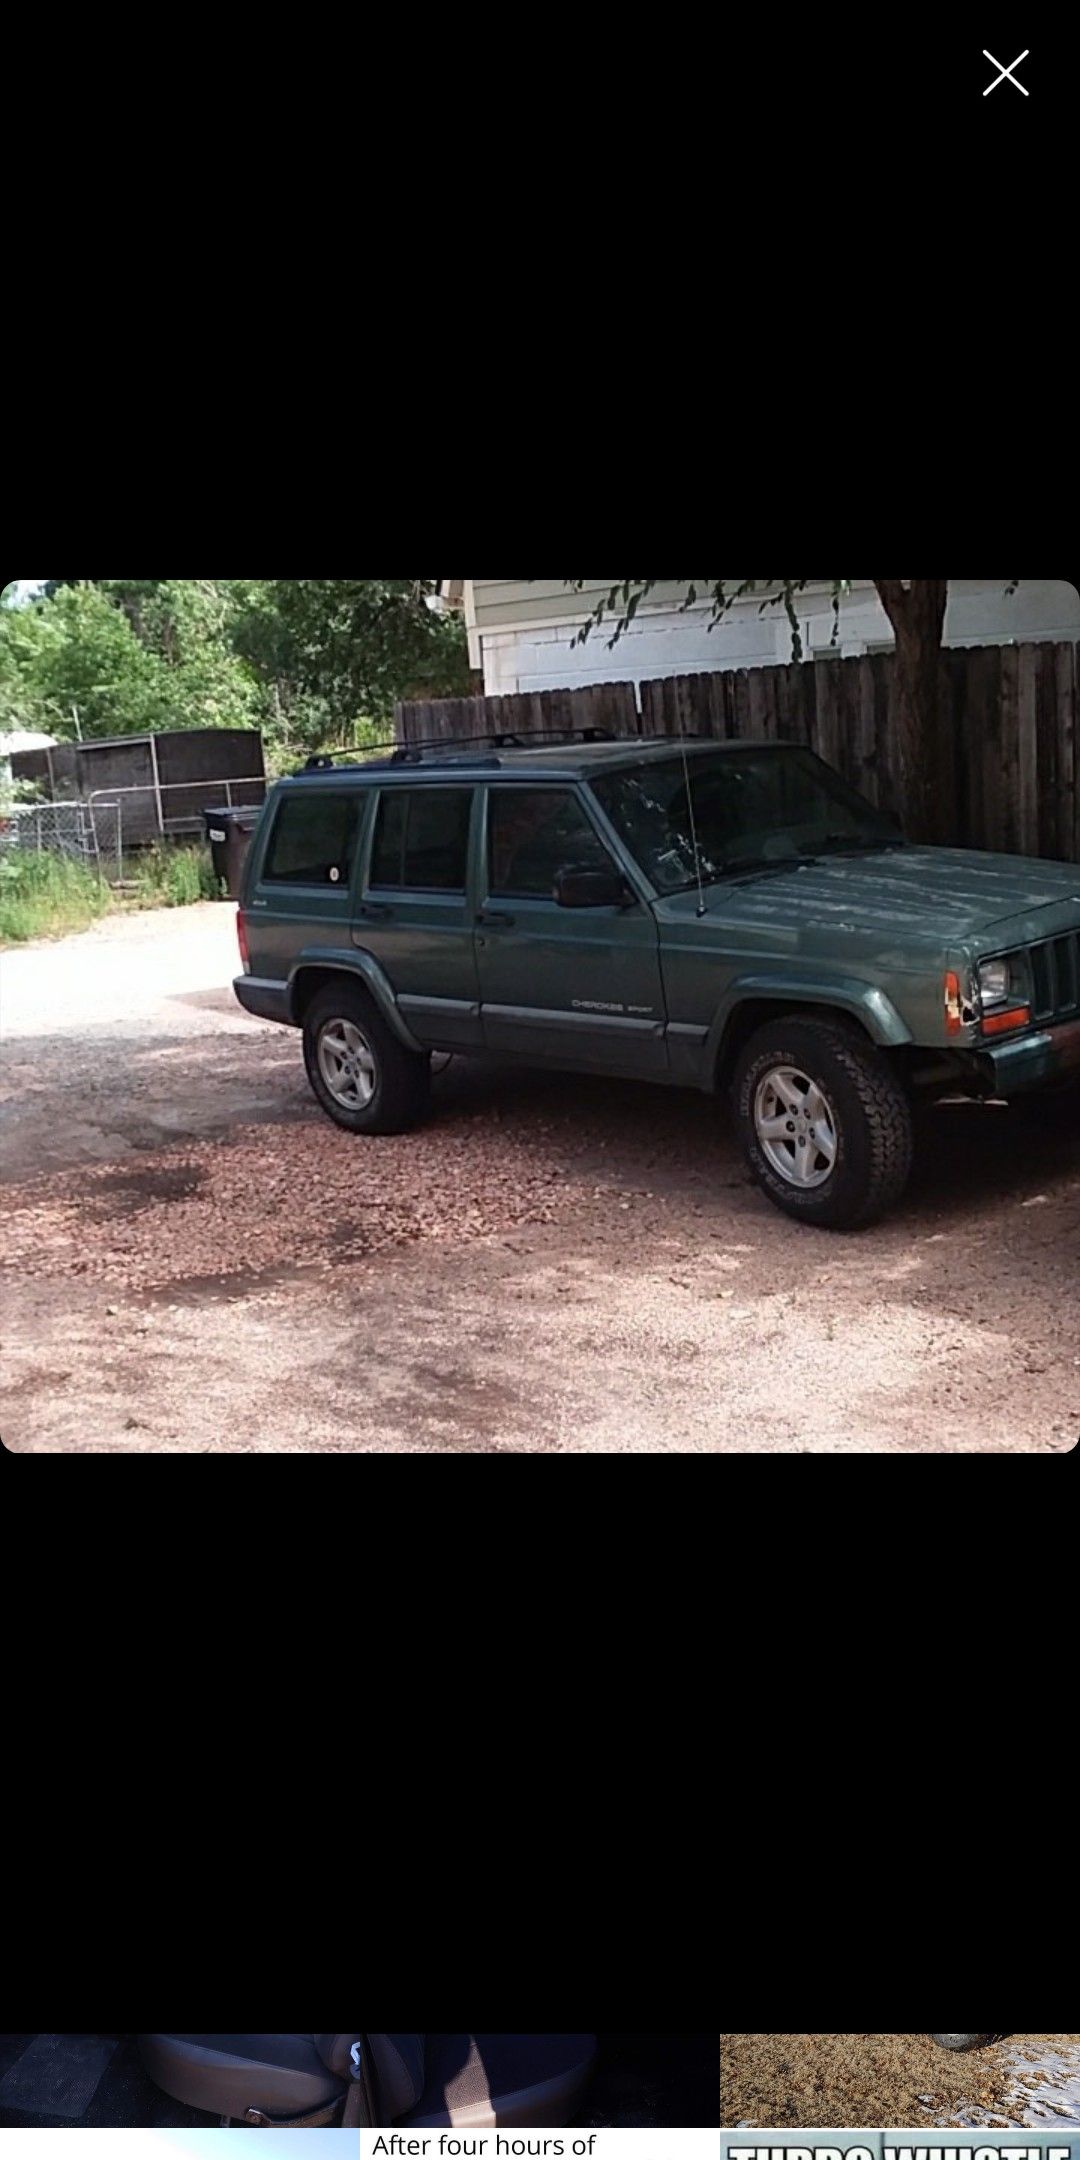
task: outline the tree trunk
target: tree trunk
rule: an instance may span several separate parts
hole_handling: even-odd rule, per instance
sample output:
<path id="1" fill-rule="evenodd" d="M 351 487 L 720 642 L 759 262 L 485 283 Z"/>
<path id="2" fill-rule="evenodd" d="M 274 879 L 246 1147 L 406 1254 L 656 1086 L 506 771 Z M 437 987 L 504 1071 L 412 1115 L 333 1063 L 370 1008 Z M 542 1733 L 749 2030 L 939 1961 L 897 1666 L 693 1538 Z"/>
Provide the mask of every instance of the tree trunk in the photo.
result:
<path id="1" fill-rule="evenodd" d="M 939 709 L 940 657 L 947 593 L 947 580 L 874 581 L 896 636 L 896 701 L 897 757 L 902 813 L 910 838 L 930 843 L 949 839 L 948 750 Z"/>

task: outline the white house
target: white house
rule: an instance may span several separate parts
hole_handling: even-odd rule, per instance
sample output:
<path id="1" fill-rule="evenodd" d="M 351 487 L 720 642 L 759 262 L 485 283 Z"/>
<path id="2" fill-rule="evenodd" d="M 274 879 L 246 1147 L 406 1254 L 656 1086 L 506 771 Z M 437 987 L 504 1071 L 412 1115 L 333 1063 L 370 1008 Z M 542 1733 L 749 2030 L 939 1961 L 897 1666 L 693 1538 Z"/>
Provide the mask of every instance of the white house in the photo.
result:
<path id="1" fill-rule="evenodd" d="M 561 581 L 468 582 L 443 588 L 448 605 L 461 604 L 468 630 L 471 666 L 482 670 L 486 694 L 503 694 L 614 679 L 639 681 L 652 677 L 785 662 L 791 659 L 791 631 L 782 607 L 772 606 L 760 613 L 760 595 L 743 599 L 710 631 L 708 599 L 682 612 L 686 586 L 658 584 L 612 652 L 607 645 L 615 625 L 593 629 L 584 646 L 572 642 L 600 597 L 611 591 L 611 583 L 589 583 L 577 594 Z M 944 636 L 948 646 L 1080 638 L 1080 589 L 1070 583 L 1022 581 L 1011 595 L 1004 580 L 950 581 Z M 842 657 L 891 648 L 894 642 L 890 624 L 871 582 L 858 582 L 841 601 L 838 649 Z M 824 581 L 809 585 L 795 602 L 806 657 L 828 648 L 834 627 L 830 586 Z"/>

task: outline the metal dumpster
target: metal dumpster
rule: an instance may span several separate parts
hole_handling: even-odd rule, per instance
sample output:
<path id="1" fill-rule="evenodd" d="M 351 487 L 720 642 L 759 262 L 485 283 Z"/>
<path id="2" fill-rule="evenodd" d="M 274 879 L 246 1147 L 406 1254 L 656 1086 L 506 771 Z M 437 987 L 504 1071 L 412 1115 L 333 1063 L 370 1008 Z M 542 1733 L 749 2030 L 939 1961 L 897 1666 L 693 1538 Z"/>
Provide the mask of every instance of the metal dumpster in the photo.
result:
<path id="1" fill-rule="evenodd" d="M 224 882 L 228 898 L 239 899 L 243 865 L 252 832 L 261 815 L 262 805 L 205 809 L 203 815 L 215 874 Z"/>

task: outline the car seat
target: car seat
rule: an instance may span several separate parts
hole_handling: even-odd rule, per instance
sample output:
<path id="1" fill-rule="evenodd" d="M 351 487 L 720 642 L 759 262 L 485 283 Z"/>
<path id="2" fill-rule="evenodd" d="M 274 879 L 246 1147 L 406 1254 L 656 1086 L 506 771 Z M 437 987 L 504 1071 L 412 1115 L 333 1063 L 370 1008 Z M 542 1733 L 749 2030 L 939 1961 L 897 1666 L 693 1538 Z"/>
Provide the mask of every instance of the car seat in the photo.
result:
<path id="1" fill-rule="evenodd" d="M 138 2035 L 142 2058 L 152 2078 L 177 2101 L 223 2118 L 258 2124 L 318 2125 L 338 2119 L 360 2063 L 359 2042 L 366 2040 L 371 2106 L 378 2125 L 509 2127 L 563 2123 L 587 2081 L 595 2053 L 595 2036 L 589 2034 L 201 2035 Z"/>

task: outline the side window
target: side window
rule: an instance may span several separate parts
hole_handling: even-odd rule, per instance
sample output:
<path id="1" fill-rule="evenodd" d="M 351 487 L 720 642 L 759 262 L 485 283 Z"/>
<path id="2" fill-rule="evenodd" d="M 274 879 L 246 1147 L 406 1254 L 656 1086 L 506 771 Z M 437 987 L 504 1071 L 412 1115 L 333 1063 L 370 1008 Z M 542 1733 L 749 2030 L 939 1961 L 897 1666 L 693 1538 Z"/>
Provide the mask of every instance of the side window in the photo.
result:
<path id="1" fill-rule="evenodd" d="M 466 788 L 410 788 L 402 786 L 383 790 L 378 807 L 370 876 L 370 886 L 465 892 L 469 824 L 473 790 Z"/>
<path id="2" fill-rule="evenodd" d="M 286 795 L 278 809 L 261 876 L 266 882 L 348 885 L 362 799 L 357 791 L 335 794 L 314 788 Z"/>
<path id="3" fill-rule="evenodd" d="M 497 895 L 551 898 L 557 871 L 569 865 L 593 868 L 612 868 L 612 860 L 573 792 L 563 789 L 492 788 L 489 805 L 489 891 Z"/>

